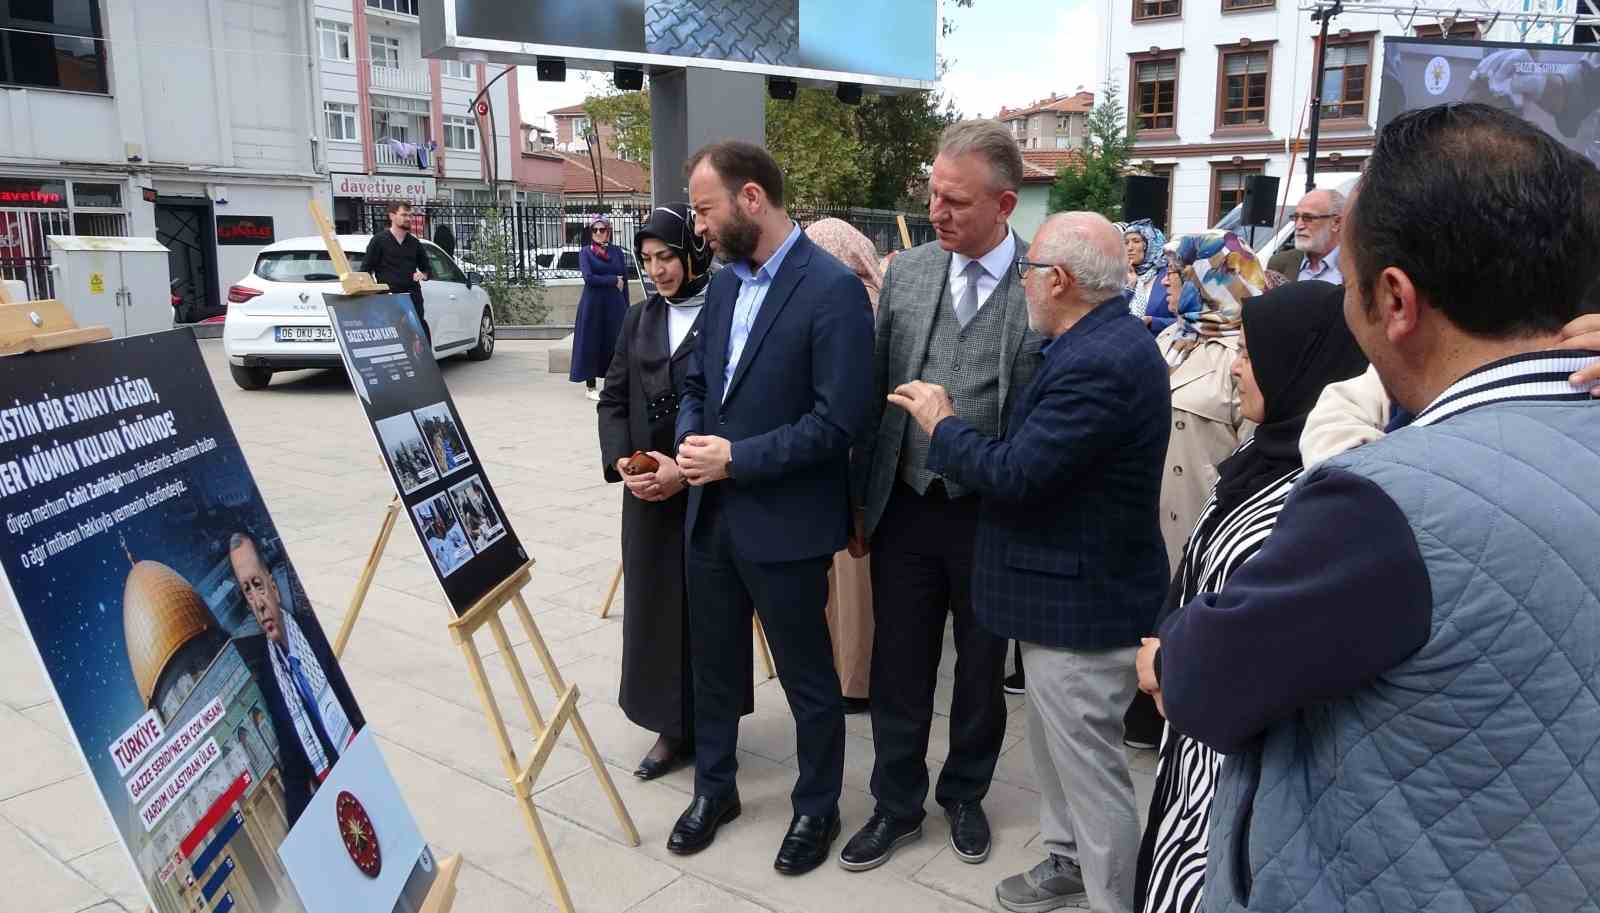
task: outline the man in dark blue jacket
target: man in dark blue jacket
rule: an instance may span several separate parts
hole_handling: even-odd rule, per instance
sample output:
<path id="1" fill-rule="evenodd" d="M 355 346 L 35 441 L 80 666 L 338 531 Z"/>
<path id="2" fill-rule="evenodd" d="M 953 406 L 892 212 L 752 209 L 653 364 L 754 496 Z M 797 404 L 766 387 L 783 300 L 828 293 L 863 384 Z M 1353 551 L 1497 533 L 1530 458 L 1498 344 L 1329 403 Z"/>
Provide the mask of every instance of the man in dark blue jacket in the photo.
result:
<path id="1" fill-rule="evenodd" d="M 735 783 L 738 721 L 751 672 L 751 612 L 759 612 L 796 725 L 799 773 L 792 797 L 795 815 L 775 861 L 778 872 L 801 875 L 823 862 L 840 830 L 837 802 L 842 786 L 845 732 L 840 687 L 825 618 L 828 570 L 833 554 L 845 547 L 850 525 L 848 461 L 852 441 L 862 430 L 872 389 L 873 335 L 871 307 L 861 281 L 845 266 L 807 239 L 783 208 L 783 176 L 769 153 L 752 144 L 724 141 L 699 150 L 689 161 L 689 192 L 699 231 L 727 264 L 707 288 L 701 334 L 690 358 L 677 426 L 678 462 L 691 484 L 686 521 L 691 652 L 695 693 L 696 795 L 669 837 L 668 851 L 688 855 L 709 845 L 719 825 L 741 812 Z"/>
<path id="2" fill-rule="evenodd" d="M 1028 739 L 1041 792 L 1041 835 L 1049 858 L 996 886 L 997 901 L 1008 910 L 1037 913 L 1084 899 L 1096 913 L 1132 913 L 1138 820 L 1131 778 L 1122 746 L 1122 715 L 1137 685 L 1132 663 L 1143 627 L 1152 624 L 1168 583 L 1168 567 L 1157 516 L 1171 408 L 1164 360 L 1141 322 L 1129 315 L 1120 295 L 1126 269 L 1120 236 L 1107 220 L 1092 213 L 1065 213 L 1047 220 L 1019 265 L 1027 295 L 1030 327 L 1049 339 L 1037 376 L 1019 401 L 1002 438 L 987 437 L 956 417 L 944 389 L 919 381 L 900 386 L 890 397 L 930 433 L 929 469 L 979 493 L 982 499 L 973 566 L 972 601 L 977 620 L 999 636 L 1019 640 L 1028 672 L 1027 709 Z"/>

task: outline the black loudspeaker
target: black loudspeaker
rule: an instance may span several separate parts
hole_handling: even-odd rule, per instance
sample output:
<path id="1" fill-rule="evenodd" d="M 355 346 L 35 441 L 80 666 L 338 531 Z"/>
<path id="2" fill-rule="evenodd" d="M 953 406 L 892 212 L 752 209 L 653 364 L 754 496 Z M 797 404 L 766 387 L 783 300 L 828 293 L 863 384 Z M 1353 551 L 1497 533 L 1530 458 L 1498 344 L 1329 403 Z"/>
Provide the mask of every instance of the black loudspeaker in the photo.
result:
<path id="1" fill-rule="evenodd" d="M 860 105 L 863 95 L 862 85 L 849 83 L 839 83 L 836 89 L 836 96 L 839 101 L 847 105 Z"/>
<path id="2" fill-rule="evenodd" d="M 768 79 L 767 86 L 769 97 L 775 100 L 792 100 L 797 96 L 798 84 L 795 80 L 774 77 Z"/>
<path id="3" fill-rule="evenodd" d="M 1245 226 L 1274 226 L 1276 222 L 1276 209 L 1279 178 L 1275 176 L 1257 175 L 1246 176 L 1242 210 L 1241 224 Z"/>
<path id="4" fill-rule="evenodd" d="M 644 73 L 642 69 L 618 66 L 614 70 L 614 83 L 617 89 L 623 91 L 638 91 L 643 88 L 644 78 Z"/>
<path id="5" fill-rule="evenodd" d="M 1122 212 L 1124 221 L 1131 222 L 1148 218 L 1153 225 L 1164 232 L 1167 224 L 1168 179 L 1163 177 L 1131 175 L 1125 178 Z"/>
<path id="6" fill-rule="evenodd" d="M 566 64 L 564 59 L 540 57 L 536 62 L 536 75 L 538 81 L 564 82 L 566 77 Z"/>

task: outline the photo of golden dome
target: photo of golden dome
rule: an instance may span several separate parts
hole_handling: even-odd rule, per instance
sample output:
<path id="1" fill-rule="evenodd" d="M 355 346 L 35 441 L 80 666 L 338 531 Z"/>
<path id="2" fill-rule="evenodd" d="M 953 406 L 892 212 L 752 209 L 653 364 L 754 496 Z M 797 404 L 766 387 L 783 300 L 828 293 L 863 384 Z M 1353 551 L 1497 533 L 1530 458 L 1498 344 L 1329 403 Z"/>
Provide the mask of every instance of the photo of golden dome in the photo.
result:
<path id="1" fill-rule="evenodd" d="M 191 640 L 217 628 L 214 618 L 198 592 L 180 575 L 166 564 L 143 559 L 134 563 L 126 580 L 123 596 L 123 620 L 129 662 L 142 701 L 148 707 L 152 706 L 157 685 L 170 660 Z"/>

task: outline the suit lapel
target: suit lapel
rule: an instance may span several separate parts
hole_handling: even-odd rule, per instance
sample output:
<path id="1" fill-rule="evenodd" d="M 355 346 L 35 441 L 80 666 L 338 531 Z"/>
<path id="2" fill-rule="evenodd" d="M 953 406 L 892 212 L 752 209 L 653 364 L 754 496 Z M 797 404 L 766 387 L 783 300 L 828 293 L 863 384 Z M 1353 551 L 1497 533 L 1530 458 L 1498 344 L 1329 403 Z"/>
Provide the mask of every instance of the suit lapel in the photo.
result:
<path id="1" fill-rule="evenodd" d="M 904 375 L 914 380 L 918 377 L 926 360 L 932 332 L 941 308 L 947 305 L 946 297 L 949 285 L 949 275 L 952 253 L 942 250 L 936 261 L 937 268 L 926 272 L 923 277 L 923 281 L 932 283 L 923 294 L 913 294 L 912 301 L 929 300 L 931 304 L 917 312 L 917 323 L 913 323 L 911 360 Z"/>
<path id="2" fill-rule="evenodd" d="M 763 301 L 742 351 L 727 391 L 723 396 L 724 402 L 735 393 L 753 361 L 765 336 L 792 295 L 799 283 L 809 262 L 811 253 L 809 239 L 802 233 L 786 255 Z M 727 333 L 731 334 L 731 318 L 735 307 L 730 307 Z"/>
<path id="3" fill-rule="evenodd" d="M 1000 421 L 1002 430 L 1007 426 L 1009 414 L 1007 407 L 1010 383 L 1016 356 L 1028 331 L 1027 301 L 1021 282 L 1017 280 L 1015 268 L 1008 268 L 991 297 L 1005 296 L 1000 299 L 1004 306 L 1004 325 L 1001 342 L 1000 365 L 998 381 L 998 401 L 1000 409 Z M 1015 253 L 1023 250 L 1021 240 L 1013 230 L 1011 234 Z"/>

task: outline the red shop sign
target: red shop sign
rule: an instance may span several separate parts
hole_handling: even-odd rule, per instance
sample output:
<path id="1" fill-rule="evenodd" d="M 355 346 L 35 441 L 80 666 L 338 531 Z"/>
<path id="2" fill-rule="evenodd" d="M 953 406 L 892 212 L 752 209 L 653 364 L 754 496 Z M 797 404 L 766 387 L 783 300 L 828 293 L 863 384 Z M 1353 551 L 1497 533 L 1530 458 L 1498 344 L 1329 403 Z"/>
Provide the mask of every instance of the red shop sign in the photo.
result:
<path id="1" fill-rule="evenodd" d="M 274 231 L 273 218 L 268 216 L 242 216 L 220 215 L 216 217 L 217 229 L 217 244 L 222 245 L 259 245 L 272 243 L 274 239 Z"/>
<path id="2" fill-rule="evenodd" d="M 0 179 L 0 207 L 67 209 L 66 181 L 57 180 Z"/>

